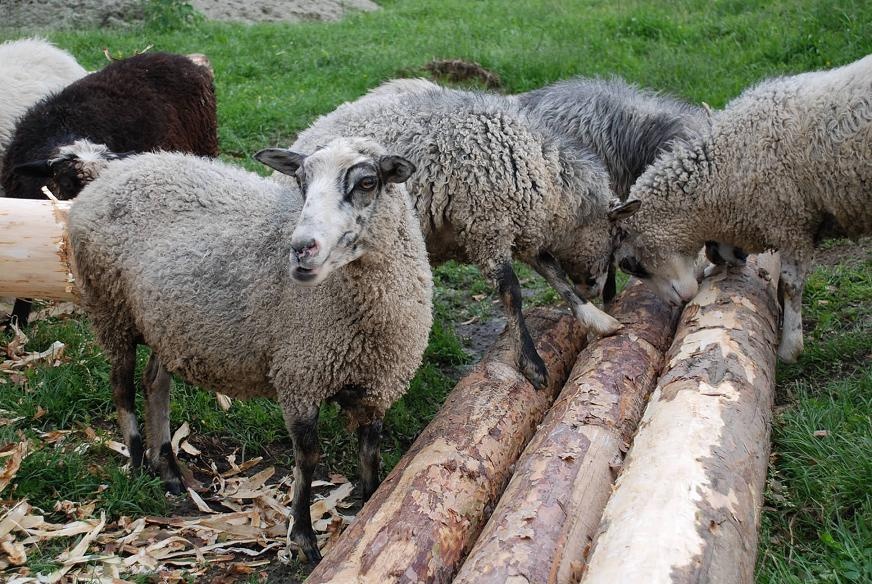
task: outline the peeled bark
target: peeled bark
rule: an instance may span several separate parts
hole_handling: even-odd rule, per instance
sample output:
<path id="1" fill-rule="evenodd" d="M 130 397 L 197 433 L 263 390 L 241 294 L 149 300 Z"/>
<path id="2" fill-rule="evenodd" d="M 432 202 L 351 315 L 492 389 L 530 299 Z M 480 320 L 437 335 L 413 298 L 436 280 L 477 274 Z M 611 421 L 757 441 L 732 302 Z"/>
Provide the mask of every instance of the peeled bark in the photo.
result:
<path id="1" fill-rule="evenodd" d="M 36 297 L 63 300 L 76 300 L 77 294 L 73 277 L 72 255 L 68 253 L 68 244 L 65 233 L 66 221 L 70 203 L 63 201 L 42 201 L 6 198 L 0 198 L 0 296 Z"/>
<path id="2" fill-rule="evenodd" d="M 743 268 L 719 273 L 704 281 L 696 298 L 685 308 L 663 373 L 651 398 L 613 494 L 606 507 L 583 583 L 610 584 L 617 582 L 676 583 L 752 583 L 757 547 L 757 532 L 768 460 L 779 311 L 776 296 L 779 263 L 777 257 L 763 254 Z"/>
<path id="3" fill-rule="evenodd" d="M 549 372 L 549 387 L 536 392 L 512 364 L 504 336 L 473 371 L 459 382 L 441 409 L 306 581 L 310 583 L 325 582 L 385 583 L 390 582 L 450 582 L 509 479 L 512 466 L 556 396 L 583 345 L 584 331 L 573 317 L 550 311 L 532 311 L 526 318 Z"/>
<path id="4" fill-rule="evenodd" d="M 673 335 L 679 311 L 660 300 L 639 281 L 628 287 L 617 299 L 611 312 L 624 326 L 616 335 L 596 340 L 581 353 L 560 396 L 518 461 L 512 479 L 454 582 L 458 584 L 479 584 L 513 582 L 569 582 L 582 564 L 611 491 L 616 472 L 643 412 L 646 400 L 654 385 Z"/>

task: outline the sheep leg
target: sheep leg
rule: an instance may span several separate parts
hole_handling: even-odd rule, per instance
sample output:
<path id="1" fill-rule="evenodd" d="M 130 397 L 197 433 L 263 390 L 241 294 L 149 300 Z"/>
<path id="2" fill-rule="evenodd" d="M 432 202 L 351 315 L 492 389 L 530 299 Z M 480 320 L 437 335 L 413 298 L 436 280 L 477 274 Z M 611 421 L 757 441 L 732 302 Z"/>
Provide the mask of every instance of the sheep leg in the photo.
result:
<path id="1" fill-rule="evenodd" d="M 548 372 L 544 362 L 537 352 L 532 338 L 526 325 L 522 312 L 521 288 L 510 261 L 506 260 L 497 264 L 488 276 L 494 282 L 499 291 L 507 320 L 507 327 L 510 332 L 519 369 L 526 379 L 537 389 L 542 389 L 547 386 Z"/>
<path id="2" fill-rule="evenodd" d="M 715 265 L 745 266 L 748 255 L 740 248 L 735 246 L 714 241 L 705 241 L 705 255 L 710 262 Z"/>
<path id="3" fill-rule="evenodd" d="M 802 310 L 802 298 L 805 280 L 808 272 L 808 266 L 804 261 L 783 255 L 781 265 L 781 281 L 782 285 L 779 290 L 779 296 L 783 295 L 782 337 L 778 350 L 778 355 L 781 360 L 787 363 L 795 363 L 803 349 Z"/>
<path id="4" fill-rule="evenodd" d="M 532 264 L 533 268 L 554 288 L 569 305 L 577 319 L 589 330 L 601 336 L 613 334 L 622 327 L 621 323 L 578 295 L 570 284 L 567 275 L 554 257 L 547 253 L 541 253 Z"/>
<path id="5" fill-rule="evenodd" d="M 135 411 L 135 386 L 134 379 L 135 367 L 136 345 L 132 344 L 124 348 L 123 352 L 114 356 L 111 360 L 110 382 L 113 392 L 113 398 L 117 412 L 118 421 L 124 441 L 128 448 L 132 466 L 136 468 L 142 466 L 144 451 Z"/>
<path id="6" fill-rule="evenodd" d="M 351 426 L 357 426 L 359 462 L 362 501 L 366 502 L 376 489 L 379 483 L 378 477 L 380 465 L 380 445 L 383 423 L 383 411 L 366 403 L 364 398 L 368 395 L 366 389 L 357 385 L 348 385 L 334 395 L 331 399 L 338 403 L 347 416 Z"/>
<path id="7" fill-rule="evenodd" d="M 16 298 L 13 307 L 13 309 L 10 315 L 10 322 L 15 322 L 17 326 L 21 329 L 27 326 L 32 306 L 32 299 L 24 299 Z"/>
<path id="8" fill-rule="evenodd" d="M 152 470 L 158 473 L 170 493 L 177 494 L 182 492 L 182 482 L 181 473 L 171 446 L 171 440 L 169 410 L 169 399 L 172 379 L 156 355 L 152 353 L 143 374 L 143 383 L 146 399 L 146 441 L 148 448 L 148 461 Z"/>
<path id="9" fill-rule="evenodd" d="M 359 455 L 362 501 L 366 503 L 379 485 L 380 445 L 383 423 L 382 418 L 377 418 L 368 423 L 359 425 L 357 431 L 359 447 Z"/>
<path id="10" fill-rule="evenodd" d="M 285 420 L 293 442 L 295 458 L 294 479 L 294 492 L 292 506 L 293 525 L 289 534 L 289 539 L 299 546 L 310 563 L 317 564 L 321 559 L 314 531 L 312 527 L 310 510 L 313 474 L 320 455 L 317 430 L 318 408 L 313 406 L 305 415 L 296 418 L 286 413 Z"/>
<path id="11" fill-rule="evenodd" d="M 602 296 L 604 304 L 607 308 L 611 304 L 615 297 L 617 292 L 616 287 L 616 271 L 614 263 L 610 263 L 608 269 L 606 281 L 603 289 Z"/>

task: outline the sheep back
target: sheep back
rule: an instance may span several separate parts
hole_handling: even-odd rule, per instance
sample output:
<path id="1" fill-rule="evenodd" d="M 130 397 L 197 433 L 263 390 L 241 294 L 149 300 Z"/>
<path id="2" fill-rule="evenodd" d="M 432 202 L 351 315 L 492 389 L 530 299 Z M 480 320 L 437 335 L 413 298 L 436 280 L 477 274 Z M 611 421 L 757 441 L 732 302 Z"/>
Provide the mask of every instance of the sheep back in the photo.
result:
<path id="1" fill-rule="evenodd" d="M 184 56 L 165 53 L 146 53 L 110 63 L 99 71 L 86 76 L 33 106 L 20 120 L 6 154 L 0 181 L 9 197 L 42 198 L 35 185 L 37 181 L 29 181 L 10 171 L 16 164 L 53 157 L 57 146 L 82 138 L 108 146 L 111 151 L 119 153 L 159 150 L 178 151 L 214 157 L 218 154 L 216 105 L 212 79 L 207 69 L 195 64 Z"/>
<path id="2" fill-rule="evenodd" d="M 558 139 L 529 121 L 516 105 L 500 96 L 438 88 L 394 95 L 368 95 L 356 102 L 347 103 L 319 119 L 299 136 L 292 148 L 308 153 L 334 136 L 349 135 L 369 137 L 385 145 L 392 152 L 410 159 L 418 169 L 408 183 L 432 260 L 436 262 L 452 259 L 477 262 L 501 258 L 512 248 L 521 256 L 534 255 L 558 233 L 577 226 L 578 220 L 596 206 L 606 207 L 606 202 L 593 199 L 608 195 L 585 188 L 573 190 L 573 185 L 563 182 L 594 172 L 587 168 L 567 170 L 561 165 L 567 161 Z M 573 160 L 583 167 L 591 163 L 590 158 Z"/>
<path id="3" fill-rule="evenodd" d="M 516 99 L 523 108 L 574 143 L 575 148 L 582 150 L 590 148 L 600 157 L 607 167 L 615 194 L 622 200 L 626 199 L 633 183 L 656 158 L 660 153 L 670 151 L 676 141 L 689 141 L 702 135 L 708 128 L 708 115 L 703 108 L 635 86 L 619 79 L 576 78 L 518 95 Z"/>

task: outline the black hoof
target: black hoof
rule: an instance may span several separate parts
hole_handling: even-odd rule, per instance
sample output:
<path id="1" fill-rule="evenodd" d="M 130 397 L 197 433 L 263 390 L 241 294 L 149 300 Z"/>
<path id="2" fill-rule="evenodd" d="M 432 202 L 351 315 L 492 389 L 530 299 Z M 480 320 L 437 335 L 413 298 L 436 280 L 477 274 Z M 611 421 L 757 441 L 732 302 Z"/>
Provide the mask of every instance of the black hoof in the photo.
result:
<path id="1" fill-rule="evenodd" d="M 184 487 L 181 472 L 171 448 L 170 444 L 163 444 L 160 449 L 158 460 L 152 462 L 153 469 L 161 478 L 168 492 L 174 495 L 177 495 L 184 491 Z"/>
<path id="2" fill-rule="evenodd" d="M 521 355 L 520 371 L 536 390 L 542 390 L 548 385 L 548 372 L 544 362 L 537 352 L 533 351 L 531 355 Z"/>
<path id="3" fill-rule="evenodd" d="M 322 557 L 317 545 L 316 537 L 311 527 L 307 530 L 297 530 L 296 527 L 291 529 L 290 538 L 300 549 L 307 559 L 312 565 L 316 565 L 321 561 Z"/>
<path id="4" fill-rule="evenodd" d="M 145 454 L 141 437 L 137 435 L 133 437 L 129 446 L 129 451 L 132 468 L 139 468 L 143 466 L 144 458 L 144 454 Z"/>

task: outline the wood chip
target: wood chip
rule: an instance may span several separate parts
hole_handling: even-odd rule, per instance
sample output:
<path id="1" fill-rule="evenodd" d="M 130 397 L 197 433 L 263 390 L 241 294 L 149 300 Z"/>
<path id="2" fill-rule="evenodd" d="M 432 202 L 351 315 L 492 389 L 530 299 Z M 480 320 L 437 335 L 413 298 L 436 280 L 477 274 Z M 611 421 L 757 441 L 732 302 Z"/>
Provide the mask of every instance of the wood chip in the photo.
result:
<path id="1" fill-rule="evenodd" d="M 28 450 L 28 443 L 26 441 L 16 444 L 12 450 L 4 454 L 7 459 L 2 470 L 0 470 L 0 494 L 13 479 L 19 470 L 22 460 L 26 457 Z"/>
<path id="2" fill-rule="evenodd" d="M 224 411 L 228 411 L 232 404 L 231 398 L 223 393 L 216 392 L 216 397 L 219 407 Z"/>

